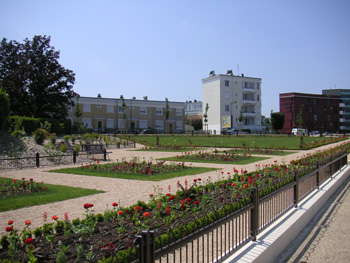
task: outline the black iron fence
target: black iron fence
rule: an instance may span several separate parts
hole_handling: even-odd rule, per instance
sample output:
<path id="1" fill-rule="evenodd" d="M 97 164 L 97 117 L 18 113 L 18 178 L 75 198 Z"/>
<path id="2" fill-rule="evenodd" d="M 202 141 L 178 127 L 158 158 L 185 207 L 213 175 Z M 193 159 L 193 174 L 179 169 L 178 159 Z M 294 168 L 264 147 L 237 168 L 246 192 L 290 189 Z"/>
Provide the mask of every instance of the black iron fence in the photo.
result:
<path id="1" fill-rule="evenodd" d="M 90 159 L 96 159 L 95 155 L 100 154 L 98 157 L 106 161 L 109 153 L 104 147 L 100 153 L 94 152 L 93 153 L 85 151 L 77 152 L 75 150 L 69 151 L 66 153 L 58 154 L 60 153 L 49 153 L 45 155 L 39 154 L 41 153 L 36 153 L 35 156 L 20 157 L 16 157 L 0 158 L 0 170 L 11 169 L 34 168 L 36 167 L 49 166 L 63 165 L 79 163 L 88 161 Z M 117 149 L 122 148 L 135 148 L 137 144 L 131 141 L 124 140 L 116 146 L 109 145 L 108 148 L 115 148 Z"/>
<path id="2" fill-rule="evenodd" d="M 165 262 L 221 262 L 227 258 L 251 240 L 256 240 L 257 235 L 290 209 L 297 207 L 299 202 L 307 196 L 314 190 L 319 188 L 322 183 L 347 164 L 347 152 L 345 151 L 329 158 L 321 163 L 317 163 L 314 170 L 304 175 L 303 171 L 296 172 L 292 171 L 289 176 L 290 182 L 276 191 L 275 191 L 259 199 L 263 188 L 254 188 L 250 195 L 251 202 L 236 212 L 234 207 L 228 210 L 226 206 L 214 211 L 206 210 L 196 216 L 191 226 L 185 224 L 186 220 L 179 222 L 172 226 L 165 226 L 155 231 L 145 230 L 133 240 L 119 244 L 110 255 L 112 259 L 108 262 L 138 262 L 142 263 Z M 87 260 L 81 260 L 77 262 L 97 262 L 101 255 L 106 256 L 102 251 Z"/>

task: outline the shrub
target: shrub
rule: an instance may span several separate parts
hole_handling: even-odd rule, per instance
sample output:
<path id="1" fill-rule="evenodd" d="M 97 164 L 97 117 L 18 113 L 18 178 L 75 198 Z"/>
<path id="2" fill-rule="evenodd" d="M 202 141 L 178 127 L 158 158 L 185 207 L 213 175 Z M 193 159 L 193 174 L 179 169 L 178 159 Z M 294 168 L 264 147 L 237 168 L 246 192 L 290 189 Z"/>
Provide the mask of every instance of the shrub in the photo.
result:
<path id="1" fill-rule="evenodd" d="M 45 140 L 46 139 L 48 135 L 47 131 L 41 128 L 37 129 L 34 133 L 34 139 L 37 144 L 42 145 Z"/>

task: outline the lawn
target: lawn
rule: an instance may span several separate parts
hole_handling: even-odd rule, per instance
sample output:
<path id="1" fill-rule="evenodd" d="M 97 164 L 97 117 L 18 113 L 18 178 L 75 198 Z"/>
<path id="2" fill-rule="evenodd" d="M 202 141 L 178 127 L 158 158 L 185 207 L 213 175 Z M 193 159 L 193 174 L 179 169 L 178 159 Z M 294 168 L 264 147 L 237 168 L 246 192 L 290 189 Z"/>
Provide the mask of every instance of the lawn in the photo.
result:
<path id="1" fill-rule="evenodd" d="M 267 159 L 270 159 L 267 157 L 251 157 L 239 160 L 234 161 L 230 161 L 212 160 L 200 159 L 186 158 L 182 158 L 178 156 L 173 156 L 175 157 L 163 158 L 158 159 L 161 160 L 175 160 L 181 162 L 185 162 L 189 163 L 193 162 L 202 163 L 208 163 L 225 164 L 229 164 L 244 165 L 260 161 Z"/>
<path id="2" fill-rule="evenodd" d="M 296 136 L 258 136 L 254 135 L 232 136 L 225 135 L 211 136 L 197 135 L 193 136 L 185 135 L 131 135 L 126 138 L 142 144 L 149 145 L 156 145 L 157 137 L 159 137 L 159 145 L 175 145 L 185 147 L 233 147 L 253 147 L 257 146 L 261 148 L 276 148 L 290 150 L 300 150 L 300 137 Z M 305 136 L 303 139 L 304 147 L 310 148 L 334 142 L 334 137 L 311 137 Z M 338 140 L 346 139 L 344 137 Z"/>
<path id="3" fill-rule="evenodd" d="M 211 171 L 219 170 L 220 169 L 212 168 L 188 167 L 184 170 L 165 172 L 159 174 L 149 175 L 142 174 L 126 173 L 115 173 L 107 172 L 92 170 L 82 169 L 79 167 L 77 168 L 67 168 L 52 170 L 50 172 L 70 174 L 84 175 L 91 176 L 105 177 L 125 179 L 132 180 L 155 181 L 159 181 L 177 177 L 180 177 L 188 175 L 193 175 Z"/>
<path id="4" fill-rule="evenodd" d="M 48 190 L 44 192 L 36 193 L 25 195 L 14 196 L 2 197 L 0 200 L 0 212 L 8 211 L 21 208 L 26 207 L 54 202 L 66 200 L 94 194 L 103 193 L 103 191 L 92 189 L 87 189 L 57 185 L 43 184 L 43 187 L 48 187 Z M 12 184 L 12 179 L 0 177 L 0 184 Z"/>

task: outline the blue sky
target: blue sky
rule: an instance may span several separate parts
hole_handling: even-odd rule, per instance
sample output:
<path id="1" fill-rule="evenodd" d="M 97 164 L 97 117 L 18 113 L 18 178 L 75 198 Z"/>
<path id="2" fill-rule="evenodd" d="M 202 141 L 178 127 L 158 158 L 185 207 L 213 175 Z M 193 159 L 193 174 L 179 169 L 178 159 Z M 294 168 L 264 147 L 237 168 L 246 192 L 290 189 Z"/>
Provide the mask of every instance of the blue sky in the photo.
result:
<path id="1" fill-rule="evenodd" d="M 220 74 L 232 69 L 234 74 L 242 73 L 246 76 L 262 78 L 262 114 L 269 117 L 271 110 L 279 112 L 279 94 L 287 92 L 299 92 L 321 94 L 322 89 L 338 88 L 343 89 L 350 88 L 348 78 L 350 71 L 350 0 L 226 0 L 208 1 L 204 0 L 170 1 L 135 1 L 45 0 L 40 1 L 32 0 L 0 0 L 0 37 L 21 42 L 26 38 L 30 39 L 35 35 L 44 35 L 51 36 L 51 45 L 61 52 L 59 61 L 66 68 L 73 70 L 76 75 L 74 90 L 82 96 L 95 96 L 99 93 L 104 97 L 115 98 L 121 95 L 127 98 L 148 96 L 150 100 L 164 100 L 166 96 L 170 101 L 202 100 L 202 79 L 208 76 L 211 69 Z"/>

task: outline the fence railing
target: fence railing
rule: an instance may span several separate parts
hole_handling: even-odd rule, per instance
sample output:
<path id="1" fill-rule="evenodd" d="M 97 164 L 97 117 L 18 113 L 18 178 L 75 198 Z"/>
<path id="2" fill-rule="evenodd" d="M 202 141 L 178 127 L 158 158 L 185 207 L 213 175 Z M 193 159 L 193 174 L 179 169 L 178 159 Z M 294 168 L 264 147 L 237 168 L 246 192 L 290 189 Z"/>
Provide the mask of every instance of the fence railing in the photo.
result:
<path id="1" fill-rule="evenodd" d="M 40 153 L 36 153 L 35 156 L 20 157 L 16 157 L 0 158 L 0 170 L 11 169 L 32 168 L 46 166 L 51 166 L 67 164 L 73 164 L 87 161 L 95 155 L 89 154 L 83 151 L 78 153 L 74 150 L 63 154 L 57 154 L 41 155 Z M 119 144 L 118 146 L 114 147 L 110 145 L 108 148 L 121 148 L 136 147 L 136 143 L 129 141 L 125 140 L 125 143 Z M 106 161 L 107 159 L 108 153 L 106 149 L 100 154 L 103 155 L 103 160 Z"/>
<path id="2" fill-rule="evenodd" d="M 184 222 L 178 222 L 173 226 L 166 226 L 156 231 L 151 231 L 145 230 L 133 240 L 126 244 L 125 242 L 113 251 L 111 262 L 131 262 L 149 263 L 158 262 L 221 262 L 234 253 L 244 245 L 252 240 L 256 240 L 256 236 L 293 207 L 297 207 L 299 202 L 306 197 L 314 190 L 319 188 L 322 183 L 347 164 L 347 152 L 345 151 L 326 160 L 321 163 L 317 163 L 313 171 L 305 175 L 299 177 L 299 173 L 304 171 L 294 172 L 290 175 L 293 180 L 289 183 L 277 190 L 259 199 L 260 192 L 265 189 L 254 188 L 250 194 L 251 203 L 237 211 L 228 214 L 226 208 L 210 211 L 203 211 L 194 218 L 193 225 L 194 231 L 186 235 L 188 228 Z M 118 252 L 126 248 L 132 248 L 127 255 L 127 261 L 118 258 Z M 78 262 L 97 262 L 99 253 L 90 260 L 82 260 Z M 209 215 L 214 213 L 215 220 L 212 222 Z"/>

